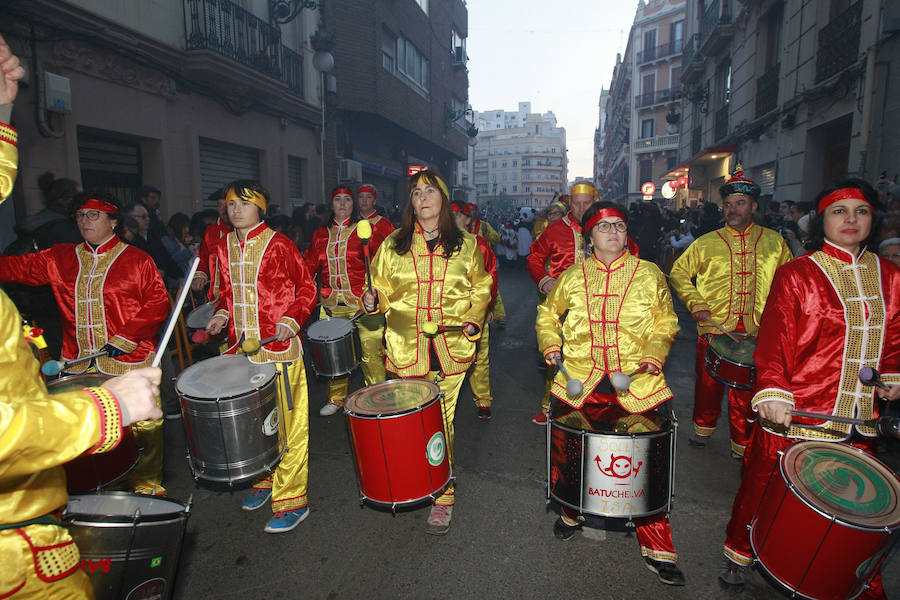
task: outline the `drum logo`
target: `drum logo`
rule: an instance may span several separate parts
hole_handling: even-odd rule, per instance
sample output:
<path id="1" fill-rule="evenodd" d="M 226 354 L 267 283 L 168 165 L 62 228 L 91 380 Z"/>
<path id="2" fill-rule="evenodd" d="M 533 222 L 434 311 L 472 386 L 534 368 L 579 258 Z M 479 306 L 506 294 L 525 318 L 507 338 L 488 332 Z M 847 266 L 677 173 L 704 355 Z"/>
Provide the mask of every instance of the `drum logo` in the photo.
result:
<path id="1" fill-rule="evenodd" d="M 279 413 L 277 408 L 274 408 L 267 416 L 264 421 L 262 430 L 265 436 L 271 436 L 276 434 L 278 430 L 279 420 Z"/>
<path id="2" fill-rule="evenodd" d="M 637 477 L 643 462 L 638 460 L 637 467 L 633 466 L 631 457 L 624 455 L 618 455 L 610 454 L 609 466 L 603 467 L 601 456 L 595 456 L 595 461 L 600 472 L 610 477 L 622 479 L 632 476 Z"/>
<path id="3" fill-rule="evenodd" d="M 438 466 L 443 462 L 445 455 L 445 442 L 443 432 L 438 431 L 431 437 L 426 446 L 426 454 L 429 464 L 433 466 Z"/>

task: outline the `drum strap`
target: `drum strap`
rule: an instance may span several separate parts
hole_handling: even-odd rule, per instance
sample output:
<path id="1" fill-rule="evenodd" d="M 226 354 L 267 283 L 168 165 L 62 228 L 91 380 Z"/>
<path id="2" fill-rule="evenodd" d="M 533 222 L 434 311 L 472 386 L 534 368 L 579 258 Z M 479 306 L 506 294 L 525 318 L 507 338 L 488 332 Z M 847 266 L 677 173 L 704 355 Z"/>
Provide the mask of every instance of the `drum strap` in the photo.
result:
<path id="1" fill-rule="evenodd" d="M 51 525 L 62 526 L 61 518 L 55 513 L 50 514 L 35 518 L 20 522 L 7 524 L 0 524 L 0 530 L 5 530 L 23 528 L 32 525 Z"/>

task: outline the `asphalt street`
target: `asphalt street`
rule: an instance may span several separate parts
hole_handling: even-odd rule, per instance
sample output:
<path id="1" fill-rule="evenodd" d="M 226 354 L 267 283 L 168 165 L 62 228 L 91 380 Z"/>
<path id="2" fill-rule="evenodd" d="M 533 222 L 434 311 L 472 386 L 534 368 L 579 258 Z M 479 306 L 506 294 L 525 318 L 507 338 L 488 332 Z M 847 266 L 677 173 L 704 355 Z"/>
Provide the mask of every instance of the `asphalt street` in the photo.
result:
<path id="1" fill-rule="evenodd" d="M 175 598 L 237 600 L 288 598 L 552 598 L 757 599 L 778 597 L 776 590 L 754 572 L 743 594 L 727 595 L 716 582 L 725 527 L 739 482 L 740 462 L 729 457 L 727 426 L 723 423 L 703 451 L 688 447 L 693 388 L 695 334 L 688 315 L 680 310 L 681 327 L 665 368 L 678 416 L 675 498 L 671 521 L 680 566 L 688 579 L 685 588 L 664 587 L 643 563 L 635 535 L 611 522 L 609 531 L 591 530 L 566 542 L 555 539 L 551 530 L 559 508 L 546 500 L 546 430 L 529 421 L 538 409 L 544 374 L 536 366 L 535 306 L 537 293 L 524 270 L 502 270 L 500 289 L 509 315 L 505 328 L 491 328 L 493 420 L 479 422 L 468 385 L 464 385 L 456 414 L 456 500 L 450 532 L 444 537 L 425 535 L 426 508 L 395 514 L 361 506 L 344 415 L 317 416 L 325 397 L 325 383 L 310 375 L 310 441 L 309 518 L 291 533 L 276 535 L 263 533 L 270 507 L 252 513 L 239 509 L 246 488 L 233 490 L 192 480 L 186 459 L 182 421 L 166 421 L 166 483 L 170 497 L 193 501 L 176 584 Z M 895 557 L 883 568 L 889 598 L 900 598 L 900 561 Z M 883 460 L 900 467 L 900 443 L 891 443 Z M 353 389 L 363 386 L 358 373 L 353 379 Z"/>

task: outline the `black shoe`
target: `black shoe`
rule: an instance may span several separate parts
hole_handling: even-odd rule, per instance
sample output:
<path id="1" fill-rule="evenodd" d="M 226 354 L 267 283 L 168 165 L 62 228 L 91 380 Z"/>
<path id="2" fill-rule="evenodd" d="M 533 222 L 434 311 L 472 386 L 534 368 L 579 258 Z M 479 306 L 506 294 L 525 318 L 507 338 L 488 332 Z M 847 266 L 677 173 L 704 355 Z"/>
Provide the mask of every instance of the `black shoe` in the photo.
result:
<path id="1" fill-rule="evenodd" d="M 554 536 L 558 539 L 565 541 L 569 540 L 576 535 L 577 532 L 581 529 L 581 525 L 570 525 L 565 522 L 562 517 L 559 517 L 554 524 Z"/>
<path id="2" fill-rule="evenodd" d="M 707 444 L 705 437 L 698 436 L 694 434 L 689 436 L 688 441 L 688 445 L 694 448 L 701 449 L 705 448 Z"/>
<path id="3" fill-rule="evenodd" d="M 719 583 L 722 588 L 732 593 L 738 593 L 744 590 L 745 584 L 746 567 L 738 564 L 727 558 L 725 558 L 721 569 L 718 576 Z"/>
<path id="4" fill-rule="evenodd" d="M 685 586 L 685 576 L 675 563 L 655 560 L 649 557 L 645 557 L 645 563 L 648 569 L 656 573 L 660 582 L 667 585 L 678 586 Z"/>
<path id="5" fill-rule="evenodd" d="M 486 421 L 490 420 L 492 416 L 490 407 L 478 407 L 478 413 L 477 415 L 479 420 Z"/>

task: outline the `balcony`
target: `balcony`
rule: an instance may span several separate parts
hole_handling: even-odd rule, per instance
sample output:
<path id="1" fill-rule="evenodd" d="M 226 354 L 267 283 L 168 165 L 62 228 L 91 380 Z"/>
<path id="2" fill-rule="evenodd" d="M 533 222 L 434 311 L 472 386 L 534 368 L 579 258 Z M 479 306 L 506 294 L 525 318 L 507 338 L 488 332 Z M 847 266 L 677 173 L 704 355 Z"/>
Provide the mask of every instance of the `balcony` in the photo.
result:
<path id="1" fill-rule="evenodd" d="M 857 61 L 859 53 L 862 5 L 862 0 L 859 0 L 820 30 L 818 34 L 818 51 L 816 61 L 816 69 L 815 82 L 818 83 L 836 74 L 852 65 Z"/>
<path id="2" fill-rule="evenodd" d="M 713 55 L 723 48 L 734 35 L 734 27 L 729 0 L 715 0 L 707 9 L 701 22 L 700 41 L 699 49 L 707 56 Z"/>
<path id="3" fill-rule="evenodd" d="M 699 34 L 693 34 L 686 42 L 682 55 L 682 64 L 681 83 L 688 84 L 696 82 L 704 70 L 704 65 L 703 58 L 699 50 Z"/>
<path id="4" fill-rule="evenodd" d="M 756 94 L 755 117 L 758 118 L 777 108 L 778 103 L 780 68 L 780 63 L 777 64 L 756 80 Z"/>
<path id="5" fill-rule="evenodd" d="M 660 151 L 675 150 L 678 148 L 679 140 L 679 134 L 666 135 L 640 139 L 636 140 L 633 150 L 635 154 Z"/>
<path id="6" fill-rule="evenodd" d="M 644 108 L 663 103 L 674 101 L 680 98 L 682 87 L 674 87 L 655 91 L 639 95 L 635 97 L 635 108 Z"/>
<path id="7" fill-rule="evenodd" d="M 225 57 L 236 63 L 283 84 L 291 94 L 303 97 L 303 61 L 301 55 L 281 44 L 281 31 L 229 0 L 183 0 L 185 27 L 185 48 L 188 52 L 185 70 L 201 79 L 210 79 L 209 83 L 227 84 L 236 79 L 246 86 L 246 74 L 221 68 L 222 63 L 208 60 L 207 53 L 213 53 Z"/>
<path id="8" fill-rule="evenodd" d="M 725 104 L 715 112 L 714 141 L 718 142 L 724 139 L 728 135 L 729 117 L 729 104 Z"/>
<path id="9" fill-rule="evenodd" d="M 653 47 L 637 52 L 636 56 L 637 64 L 641 65 L 650 62 L 663 59 L 682 52 L 683 44 L 683 39 L 677 39 L 665 44 Z"/>

